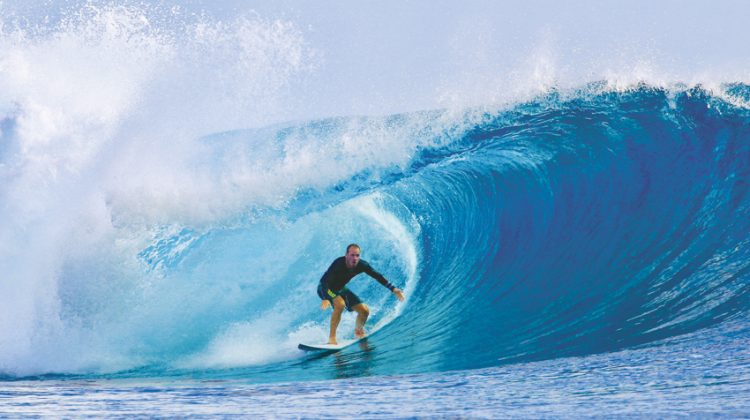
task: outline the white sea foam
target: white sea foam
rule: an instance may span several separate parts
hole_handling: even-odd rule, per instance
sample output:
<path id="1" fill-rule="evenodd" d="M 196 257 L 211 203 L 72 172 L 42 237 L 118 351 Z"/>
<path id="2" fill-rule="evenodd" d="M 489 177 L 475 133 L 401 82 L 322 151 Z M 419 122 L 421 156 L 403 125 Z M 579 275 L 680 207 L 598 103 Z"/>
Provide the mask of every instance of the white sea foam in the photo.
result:
<path id="1" fill-rule="evenodd" d="M 0 225 L 2 270 L 0 332 L 0 370 L 21 374 L 37 371 L 68 371 L 92 365 L 91 360 L 79 354 L 97 353 L 91 340 L 100 333 L 98 324 L 124 302 L 136 303 L 151 283 L 136 258 L 159 224 L 199 220 L 206 222 L 217 207 L 206 204 L 222 198 L 212 192 L 227 179 L 206 179 L 206 173 L 192 166 L 191 159 L 202 152 L 199 137 L 206 133 L 262 123 L 275 113 L 284 88 L 306 70 L 308 49 L 293 23 L 263 19 L 253 14 L 225 22 L 198 19 L 164 29 L 147 8 L 88 5 L 45 27 L 15 26 L 5 21 L 0 36 L 0 109 L 5 110 L 0 155 L 1 200 Z M 76 336 L 87 343 L 76 344 L 71 337 Z"/>

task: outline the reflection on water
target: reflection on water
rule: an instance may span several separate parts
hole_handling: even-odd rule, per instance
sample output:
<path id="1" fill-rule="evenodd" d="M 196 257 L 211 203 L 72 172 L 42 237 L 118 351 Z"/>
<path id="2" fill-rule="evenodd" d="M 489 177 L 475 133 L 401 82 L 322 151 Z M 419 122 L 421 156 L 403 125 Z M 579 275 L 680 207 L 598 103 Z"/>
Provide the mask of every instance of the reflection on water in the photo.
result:
<path id="1" fill-rule="evenodd" d="M 367 337 L 356 344 L 359 350 L 350 353 L 338 352 L 334 353 L 333 361 L 336 379 L 341 379 L 371 375 L 370 371 L 373 365 L 374 355 L 373 349 L 376 347 L 369 345 Z"/>

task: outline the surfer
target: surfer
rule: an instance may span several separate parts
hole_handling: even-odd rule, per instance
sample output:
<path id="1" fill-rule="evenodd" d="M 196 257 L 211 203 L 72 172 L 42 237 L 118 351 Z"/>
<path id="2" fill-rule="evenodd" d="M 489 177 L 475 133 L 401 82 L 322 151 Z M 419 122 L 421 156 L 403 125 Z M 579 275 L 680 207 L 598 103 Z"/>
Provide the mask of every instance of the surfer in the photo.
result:
<path id="1" fill-rule="evenodd" d="M 336 333 L 344 309 L 357 312 L 357 316 L 355 328 L 355 337 L 362 338 L 366 334 L 364 325 L 369 315 L 369 307 L 360 300 L 358 296 L 349 290 L 346 286 L 353 277 L 364 272 L 390 290 L 400 301 L 404 300 L 403 292 L 387 281 L 383 275 L 373 269 L 371 265 L 365 261 L 360 259 L 361 248 L 356 244 L 347 245 L 345 256 L 335 259 L 320 280 L 317 292 L 322 301 L 320 309 L 325 310 L 332 305 L 333 311 L 331 318 L 329 338 L 328 344 L 337 344 Z"/>

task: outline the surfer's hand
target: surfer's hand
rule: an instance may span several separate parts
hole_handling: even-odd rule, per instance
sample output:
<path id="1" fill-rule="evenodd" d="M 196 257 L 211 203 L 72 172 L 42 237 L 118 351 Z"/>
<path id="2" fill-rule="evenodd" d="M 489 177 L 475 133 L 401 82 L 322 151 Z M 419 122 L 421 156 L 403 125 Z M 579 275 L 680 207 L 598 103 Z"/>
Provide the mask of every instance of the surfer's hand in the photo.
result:
<path id="1" fill-rule="evenodd" d="M 322 300 L 321 305 L 321 310 L 325 310 L 329 308 L 330 306 L 330 302 L 327 300 Z"/>
<path id="2" fill-rule="evenodd" d="M 396 288 L 394 289 L 393 290 L 393 294 L 397 297 L 399 301 L 404 301 L 404 297 L 403 293 L 401 289 Z"/>

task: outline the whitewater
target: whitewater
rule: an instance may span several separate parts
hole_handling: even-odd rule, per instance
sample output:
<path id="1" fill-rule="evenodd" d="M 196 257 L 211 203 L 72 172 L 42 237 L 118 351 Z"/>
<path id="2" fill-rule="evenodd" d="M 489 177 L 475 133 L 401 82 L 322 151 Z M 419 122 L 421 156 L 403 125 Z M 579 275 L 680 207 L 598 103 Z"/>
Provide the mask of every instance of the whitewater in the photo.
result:
<path id="1" fill-rule="evenodd" d="M 631 5 L 469 2 L 465 4 L 431 3 L 338 4 L 202 2 L 0 2 L 0 417 L 206 416 L 321 417 L 602 417 L 750 416 L 750 57 L 745 19 L 750 9 L 742 3 Z M 407 295 L 401 303 L 373 279 L 359 275 L 349 286 L 370 306 L 369 339 L 335 354 L 309 354 L 296 349 L 299 342 L 326 339 L 330 314 L 321 311 L 315 290 L 321 275 L 352 241 L 362 246 L 362 256 Z M 345 313 L 339 338 L 351 338 L 355 317 Z"/>

